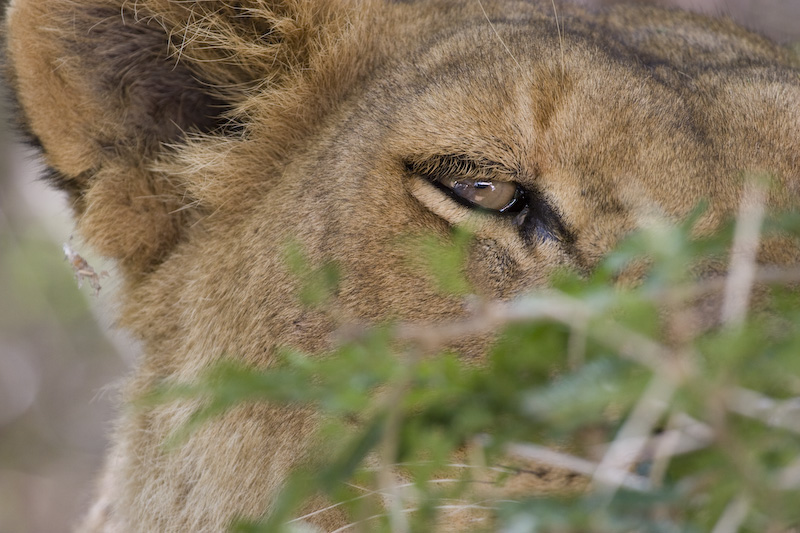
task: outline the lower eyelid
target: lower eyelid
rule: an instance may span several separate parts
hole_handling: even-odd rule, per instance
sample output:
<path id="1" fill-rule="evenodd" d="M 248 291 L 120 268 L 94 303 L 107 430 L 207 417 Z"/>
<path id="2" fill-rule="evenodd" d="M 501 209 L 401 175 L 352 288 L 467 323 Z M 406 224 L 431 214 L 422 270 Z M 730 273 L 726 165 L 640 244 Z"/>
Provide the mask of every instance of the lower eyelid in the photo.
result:
<path id="1" fill-rule="evenodd" d="M 443 186 L 435 184 L 424 178 L 417 176 L 412 176 L 409 182 L 410 193 L 424 205 L 433 212 L 442 218 L 455 225 L 464 223 L 470 217 L 470 209 L 460 203 L 444 190 Z"/>
<path id="2" fill-rule="evenodd" d="M 417 175 L 412 175 L 406 183 L 409 193 L 415 198 L 426 208 L 452 226 L 460 226 L 465 228 L 477 237 L 490 238 L 512 249 L 520 246 L 520 227 L 512 223 L 512 217 L 500 217 L 495 214 L 484 212 L 467 207 L 459 203 L 441 189 L 428 180 Z"/>

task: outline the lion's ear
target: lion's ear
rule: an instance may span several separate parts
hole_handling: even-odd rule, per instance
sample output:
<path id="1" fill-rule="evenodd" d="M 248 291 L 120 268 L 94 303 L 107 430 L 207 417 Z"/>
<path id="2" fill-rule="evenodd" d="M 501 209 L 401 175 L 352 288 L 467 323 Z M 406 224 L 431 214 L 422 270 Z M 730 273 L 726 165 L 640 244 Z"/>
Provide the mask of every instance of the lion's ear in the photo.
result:
<path id="1" fill-rule="evenodd" d="M 178 190 L 177 181 L 152 170 L 154 162 L 181 142 L 188 132 L 222 135 L 230 113 L 256 84 L 262 88 L 277 87 L 303 68 L 323 45 L 328 3 L 297 0 L 274 0 L 177 2 L 173 0 L 13 0 L 7 14 L 7 72 L 20 105 L 20 121 L 43 148 L 56 184 L 70 193 L 82 235 L 103 254 L 121 260 L 123 265 L 146 270 L 159 263 L 179 239 L 186 223 L 186 191 Z"/>

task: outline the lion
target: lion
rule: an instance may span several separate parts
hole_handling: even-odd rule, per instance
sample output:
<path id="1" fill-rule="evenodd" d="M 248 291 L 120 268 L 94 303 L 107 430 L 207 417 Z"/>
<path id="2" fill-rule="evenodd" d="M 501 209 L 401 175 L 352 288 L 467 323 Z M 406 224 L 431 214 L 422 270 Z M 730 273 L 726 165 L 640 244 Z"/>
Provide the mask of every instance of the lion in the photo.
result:
<path id="1" fill-rule="evenodd" d="M 475 293 L 486 299 L 507 299 L 548 284 L 550 274 L 564 267 L 588 274 L 622 238 L 656 218 L 683 221 L 702 200 L 708 203 L 697 231 L 710 232 L 740 206 L 744 172 L 770 173 L 778 184 L 766 195 L 769 209 L 800 206 L 800 80 L 797 61 L 788 51 L 730 21 L 652 7 L 588 8 L 542 1 L 240 0 L 12 0 L 5 16 L 6 75 L 18 101 L 20 127 L 42 151 L 50 183 L 68 194 L 80 236 L 98 253 L 115 261 L 121 279 L 117 323 L 140 341 L 143 353 L 125 388 L 123 402 L 133 402 L 163 381 L 191 381 L 224 356 L 268 368 L 282 345 L 318 354 L 330 348 L 332 335 L 343 323 L 373 324 L 388 320 L 445 324 L 466 314 L 463 298 L 443 293 L 398 242 L 410 235 L 432 234 L 447 241 L 456 226 L 468 224 L 474 236 L 463 270 Z M 224 531 L 235 517 L 257 517 L 269 510 L 289 472 L 310 460 L 318 417 L 312 410 L 263 405 L 234 410 L 208 423 L 173 450 L 163 443 L 192 411 L 180 403 L 122 410 L 93 507 L 79 532 Z M 309 309 L 298 298 L 298 281 L 284 261 L 286 242 L 299 243 L 313 265 L 335 260 L 343 272 L 331 304 Z M 764 245 L 758 260 L 775 265 L 797 265 L 800 251 L 795 245 Z M 480 362 L 492 337 L 481 333 L 453 343 L 462 356 Z M 320 530 L 333 531 L 347 523 L 347 516 L 331 511 L 308 518 Z"/>

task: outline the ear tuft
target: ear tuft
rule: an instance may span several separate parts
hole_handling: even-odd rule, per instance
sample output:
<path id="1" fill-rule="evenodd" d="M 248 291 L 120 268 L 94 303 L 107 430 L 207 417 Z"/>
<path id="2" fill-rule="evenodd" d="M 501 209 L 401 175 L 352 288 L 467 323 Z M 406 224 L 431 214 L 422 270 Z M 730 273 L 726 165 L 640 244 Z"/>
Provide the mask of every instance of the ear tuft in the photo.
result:
<path id="1" fill-rule="evenodd" d="M 145 12 L 157 14 L 154 18 L 169 33 L 172 56 L 190 64 L 203 65 L 204 79 L 217 86 L 234 86 L 250 83 L 279 83 L 286 75 L 307 67 L 313 54 L 324 42 L 320 35 L 331 30 L 331 24 L 336 18 L 336 7 L 325 1 L 233 1 L 176 2 L 168 0 L 144 0 L 137 3 L 137 7 Z"/>

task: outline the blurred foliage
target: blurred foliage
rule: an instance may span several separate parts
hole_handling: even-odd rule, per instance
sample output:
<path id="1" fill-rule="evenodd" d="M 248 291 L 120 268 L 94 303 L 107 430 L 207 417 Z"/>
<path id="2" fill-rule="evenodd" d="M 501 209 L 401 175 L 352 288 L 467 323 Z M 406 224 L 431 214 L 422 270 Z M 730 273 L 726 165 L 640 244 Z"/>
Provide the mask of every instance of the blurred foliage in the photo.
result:
<path id="1" fill-rule="evenodd" d="M 401 467 L 415 488 L 413 498 L 403 503 L 418 510 L 400 517 L 405 530 L 427 532 L 445 502 L 469 502 L 471 469 L 466 467 L 452 484 L 433 483 L 461 449 L 477 450 L 477 464 L 505 464 L 513 443 L 536 443 L 567 451 L 597 467 L 605 458 L 596 445 L 609 443 L 605 453 L 631 436 L 655 443 L 667 434 L 683 439 L 680 420 L 708 434 L 691 449 L 649 455 L 642 446 L 638 458 L 621 467 L 640 485 L 610 482 L 595 471 L 590 488 L 556 496 L 536 495 L 517 501 L 480 501 L 495 515 L 487 530 L 510 532 L 707 532 L 726 519 L 745 532 L 782 531 L 800 522 L 800 351 L 800 295 L 783 280 L 766 291 L 764 312 L 751 312 L 743 323 L 700 329 L 677 340 L 669 334 L 713 281 L 695 276 L 697 265 L 726 259 L 732 233 L 730 228 L 704 240 L 688 237 L 703 208 L 680 227 L 662 225 L 630 237 L 587 279 L 570 272 L 558 272 L 552 288 L 502 305 L 511 318 L 483 366 L 465 363 L 454 353 L 423 354 L 410 337 L 398 342 L 396 325 L 383 325 L 321 357 L 284 348 L 279 366 L 266 370 L 245 367 L 229 359 L 210 369 L 198 383 L 165 386 L 153 392 L 146 402 L 202 400 L 191 422 L 175 436 L 177 446 L 202 422 L 246 401 L 312 406 L 325 414 L 318 463 L 294 474 L 264 522 L 239 522 L 234 530 L 252 532 L 301 531 L 295 517 L 305 499 L 320 491 L 346 509 L 355 522 L 365 522 L 367 531 L 397 531 L 397 517 L 384 507 L 384 496 L 392 490 L 381 481 L 381 470 Z M 460 229 L 449 246 L 422 245 L 438 280 L 444 277 L 443 264 L 457 272 L 470 240 Z M 327 294 L 334 278 L 327 269 L 308 269 L 295 249 L 293 268 L 307 285 Z M 768 220 L 765 231 L 798 234 L 798 215 L 789 214 Z M 648 273 L 636 286 L 618 286 L 613 283 L 626 269 L 644 264 Z M 569 312 L 530 313 L 531 319 L 519 321 L 528 310 L 553 310 L 561 306 Z M 368 456 L 380 458 L 378 468 L 366 468 Z M 462 280 L 457 286 L 441 288 L 463 294 Z M 664 404 L 648 415 L 647 404 Z"/>

